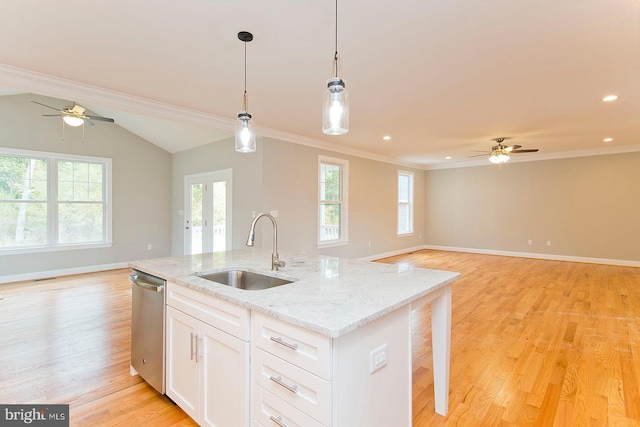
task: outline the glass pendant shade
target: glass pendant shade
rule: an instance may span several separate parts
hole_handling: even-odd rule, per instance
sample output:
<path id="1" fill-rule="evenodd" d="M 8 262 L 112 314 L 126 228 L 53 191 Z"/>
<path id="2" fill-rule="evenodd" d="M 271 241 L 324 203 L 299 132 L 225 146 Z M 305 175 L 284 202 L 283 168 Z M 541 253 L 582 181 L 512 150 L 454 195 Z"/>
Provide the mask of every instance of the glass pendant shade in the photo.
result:
<path id="1" fill-rule="evenodd" d="M 256 142 L 255 133 L 252 116 L 245 111 L 239 114 L 236 122 L 235 131 L 235 151 L 243 153 L 250 153 L 256 151 Z"/>
<path id="2" fill-rule="evenodd" d="M 336 77 L 328 80 L 326 89 L 324 93 L 323 116 L 323 123 L 322 127 L 323 133 L 330 135 L 341 135 L 346 134 L 349 130 L 349 95 L 341 78 Z"/>
<path id="3" fill-rule="evenodd" d="M 66 124 L 70 126 L 77 127 L 83 125 L 84 121 L 83 119 L 79 117 L 69 116 L 63 116 L 63 120 Z"/>

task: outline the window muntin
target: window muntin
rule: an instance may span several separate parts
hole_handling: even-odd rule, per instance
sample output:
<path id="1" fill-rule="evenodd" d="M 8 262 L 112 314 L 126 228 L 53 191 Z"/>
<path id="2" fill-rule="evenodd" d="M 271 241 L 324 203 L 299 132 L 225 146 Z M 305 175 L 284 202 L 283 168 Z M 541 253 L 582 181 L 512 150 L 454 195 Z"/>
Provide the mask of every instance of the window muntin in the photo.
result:
<path id="1" fill-rule="evenodd" d="M 110 244 L 110 209 L 109 204 L 111 159 L 0 148 L 0 252 L 29 252 L 58 249 L 71 246 L 81 247 Z"/>
<path id="2" fill-rule="evenodd" d="M 348 171 L 348 161 L 323 156 L 319 156 L 319 209 L 318 246 L 331 246 L 345 244 L 348 242 L 347 228 L 347 193 Z"/>
<path id="3" fill-rule="evenodd" d="M 413 233 L 413 184 L 414 174 L 410 172 L 398 171 L 398 234 L 400 235 Z"/>

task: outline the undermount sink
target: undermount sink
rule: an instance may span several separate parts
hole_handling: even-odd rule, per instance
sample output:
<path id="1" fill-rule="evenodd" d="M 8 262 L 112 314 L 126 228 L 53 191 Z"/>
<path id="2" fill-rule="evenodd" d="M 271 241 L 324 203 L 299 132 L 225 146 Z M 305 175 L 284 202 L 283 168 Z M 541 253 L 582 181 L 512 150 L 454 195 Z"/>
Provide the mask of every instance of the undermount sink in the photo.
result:
<path id="1" fill-rule="evenodd" d="M 262 290 L 288 284 L 292 283 L 296 280 L 289 280 L 265 275 L 258 273 L 240 270 L 229 270 L 215 273 L 195 273 L 198 277 L 235 288 L 247 290 Z"/>

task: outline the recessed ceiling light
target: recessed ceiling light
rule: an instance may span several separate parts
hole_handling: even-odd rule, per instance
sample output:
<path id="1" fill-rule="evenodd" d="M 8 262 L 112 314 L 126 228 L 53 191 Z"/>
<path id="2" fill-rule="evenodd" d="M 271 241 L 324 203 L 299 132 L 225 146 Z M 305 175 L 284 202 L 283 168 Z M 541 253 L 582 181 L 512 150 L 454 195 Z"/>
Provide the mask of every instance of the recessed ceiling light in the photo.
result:
<path id="1" fill-rule="evenodd" d="M 604 138 L 603 141 L 604 142 L 612 142 L 613 140 L 613 138 L 607 137 L 608 138 Z"/>
<path id="2" fill-rule="evenodd" d="M 618 99 L 618 96 L 616 95 L 608 95 L 603 98 L 602 97 L 602 101 L 606 102 L 610 102 L 614 101 Z"/>
<path id="3" fill-rule="evenodd" d="M 392 138 L 391 137 L 387 135 L 388 136 L 384 136 L 383 139 L 383 140 L 388 141 Z"/>
<path id="4" fill-rule="evenodd" d="M 450 156 L 446 156 L 445 158 L 446 160 L 450 160 L 453 158 Z"/>

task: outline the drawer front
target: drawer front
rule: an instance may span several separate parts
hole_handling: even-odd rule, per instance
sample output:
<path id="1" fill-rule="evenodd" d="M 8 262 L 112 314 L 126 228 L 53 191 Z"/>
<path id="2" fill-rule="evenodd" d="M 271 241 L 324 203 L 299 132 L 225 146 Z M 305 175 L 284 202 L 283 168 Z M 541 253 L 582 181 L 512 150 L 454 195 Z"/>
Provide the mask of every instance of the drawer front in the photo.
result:
<path id="1" fill-rule="evenodd" d="M 167 285 L 167 304 L 188 314 L 208 324 L 224 331 L 244 341 L 248 341 L 250 337 L 249 318 L 249 310 L 245 308 L 177 284 L 169 282 Z"/>
<path id="2" fill-rule="evenodd" d="M 255 426 L 284 427 L 323 427 L 325 426 L 266 390 L 259 386 L 253 387 L 252 404 L 253 421 Z"/>
<path id="3" fill-rule="evenodd" d="M 323 378 L 328 380 L 332 379 L 331 368 L 331 338 L 322 335 L 259 313 L 252 312 L 252 342 L 257 346 Z"/>
<path id="4" fill-rule="evenodd" d="M 331 385 L 330 381 L 325 380 L 264 351 L 254 346 L 252 350 L 252 376 L 255 386 L 261 386 L 267 391 L 272 393 L 294 407 L 328 426 L 330 419 L 330 399 Z"/>

